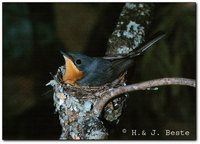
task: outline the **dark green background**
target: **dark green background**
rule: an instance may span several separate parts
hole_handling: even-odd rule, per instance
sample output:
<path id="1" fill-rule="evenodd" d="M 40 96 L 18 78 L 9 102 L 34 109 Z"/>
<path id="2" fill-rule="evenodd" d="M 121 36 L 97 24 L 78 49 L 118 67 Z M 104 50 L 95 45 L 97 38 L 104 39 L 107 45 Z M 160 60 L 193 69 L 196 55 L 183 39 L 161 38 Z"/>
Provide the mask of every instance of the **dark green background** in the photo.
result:
<path id="1" fill-rule="evenodd" d="M 59 124 L 58 115 L 54 114 L 54 110 L 52 96 L 52 92 L 44 93 L 52 88 L 44 86 L 52 78 L 48 72 L 56 73 L 58 67 L 64 64 L 64 60 L 59 53 L 59 48 L 64 48 L 70 51 L 79 51 L 94 56 L 103 56 L 106 50 L 107 41 L 109 37 L 114 29 L 116 22 L 124 3 L 78 3 L 74 4 L 70 3 L 3 3 L 3 139 L 8 140 L 21 140 L 58 139 L 61 132 L 61 128 Z M 115 127 L 111 129 L 110 139 L 196 139 L 196 89 L 184 86 L 164 86 L 155 91 L 140 91 L 131 93 L 127 102 L 127 106 L 119 124 Z M 135 66 L 129 70 L 128 77 L 128 83 L 134 83 L 162 77 L 183 77 L 196 79 L 196 3 L 156 3 L 150 34 L 162 30 L 167 34 L 165 38 L 155 45 L 143 55 L 136 59 Z M 156 129 L 161 132 L 166 129 L 177 130 L 186 130 L 190 131 L 190 136 L 174 137 L 167 137 L 162 134 L 156 137 L 148 136 L 131 136 L 131 129 L 151 131 L 149 130 Z M 127 133 L 123 135 L 122 130 L 127 128 Z"/>

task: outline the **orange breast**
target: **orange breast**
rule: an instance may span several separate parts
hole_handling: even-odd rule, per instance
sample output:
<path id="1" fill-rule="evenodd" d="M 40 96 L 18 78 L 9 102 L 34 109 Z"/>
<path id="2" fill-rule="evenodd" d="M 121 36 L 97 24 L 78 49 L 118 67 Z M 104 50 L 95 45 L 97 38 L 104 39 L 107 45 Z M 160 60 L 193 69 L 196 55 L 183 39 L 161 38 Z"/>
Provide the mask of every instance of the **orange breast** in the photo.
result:
<path id="1" fill-rule="evenodd" d="M 73 85 L 75 84 L 77 80 L 81 79 L 83 76 L 83 72 L 78 69 L 70 59 L 64 56 L 65 60 L 65 72 L 63 76 L 63 81 L 66 83 Z"/>

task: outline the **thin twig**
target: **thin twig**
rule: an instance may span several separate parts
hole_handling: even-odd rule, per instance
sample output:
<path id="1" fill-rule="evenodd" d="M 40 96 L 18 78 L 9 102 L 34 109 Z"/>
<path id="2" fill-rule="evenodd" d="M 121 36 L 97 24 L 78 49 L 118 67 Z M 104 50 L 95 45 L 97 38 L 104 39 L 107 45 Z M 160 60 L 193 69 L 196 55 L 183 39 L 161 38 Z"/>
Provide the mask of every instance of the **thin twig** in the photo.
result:
<path id="1" fill-rule="evenodd" d="M 121 94 L 133 91 L 142 90 L 146 90 L 148 88 L 161 86 L 168 85 L 183 85 L 187 86 L 196 87 L 196 81 L 192 79 L 182 78 L 160 78 L 162 79 L 157 79 L 143 82 L 129 85 L 127 86 L 123 86 L 116 88 L 110 90 L 105 92 L 102 97 L 100 101 L 95 105 L 94 109 L 95 113 L 100 115 L 100 114 L 104 107 L 107 102 L 112 99 Z"/>

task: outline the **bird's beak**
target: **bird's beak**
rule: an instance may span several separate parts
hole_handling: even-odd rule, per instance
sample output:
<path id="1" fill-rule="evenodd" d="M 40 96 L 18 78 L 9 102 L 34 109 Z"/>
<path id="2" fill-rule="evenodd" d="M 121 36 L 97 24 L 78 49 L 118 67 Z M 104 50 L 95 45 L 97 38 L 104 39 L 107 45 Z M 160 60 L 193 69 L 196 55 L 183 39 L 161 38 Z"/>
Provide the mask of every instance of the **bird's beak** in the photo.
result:
<path id="1" fill-rule="evenodd" d="M 76 67 L 73 61 L 74 60 L 71 54 L 72 53 L 66 52 L 64 52 L 60 50 L 60 52 L 63 56 L 65 61 L 66 66 L 70 65 L 74 65 L 74 67 Z"/>
<path id="2" fill-rule="evenodd" d="M 60 50 L 60 52 L 63 56 L 65 60 L 72 60 L 73 59 L 71 55 L 68 53 L 66 53 Z"/>

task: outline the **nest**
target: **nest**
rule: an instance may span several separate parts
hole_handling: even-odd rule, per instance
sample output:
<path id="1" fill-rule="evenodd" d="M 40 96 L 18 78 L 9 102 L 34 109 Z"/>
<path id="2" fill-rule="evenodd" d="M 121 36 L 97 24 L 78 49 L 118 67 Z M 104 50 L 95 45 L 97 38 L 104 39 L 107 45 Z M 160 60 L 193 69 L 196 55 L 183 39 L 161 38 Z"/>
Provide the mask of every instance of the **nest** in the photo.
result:
<path id="1" fill-rule="evenodd" d="M 85 135 L 94 136 L 94 133 L 90 134 L 85 134 L 84 128 L 88 128 L 88 124 L 93 126 L 97 130 L 96 124 L 102 124 L 102 126 L 97 126 L 100 128 L 97 133 L 107 134 L 103 122 L 99 119 L 99 115 L 95 114 L 93 108 L 95 104 L 99 103 L 104 95 L 104 93 L 114 88 L 125 85 L 125 73 L 117 79 L 111 83 L 108 83 L 102 86 L 95 87 L 83 86 L 74 85 L 74 86 L 67 84 L 62 81 L 62 77 L 64 73 L 65 69 L 62 65 L 52 79 L 47 85 L 53 86 L 54 90 L 54 104 L 56 108 L 56 112 L 58 112 L 61 125 L 63 129 L 61 137 L 62 138 L 66 137 L 74 139 L 89 139 L 81 136 Z M 114 123 L 118 123 L 124 107 L 126 99 L 126 94 L 112 100 L 107 104 L 105 106 L 102 112 L 101 117 L 107 121 Z M 90 119 L 90 123 L 85 123 Z"/>

